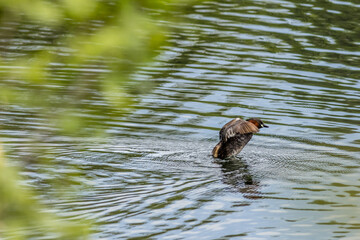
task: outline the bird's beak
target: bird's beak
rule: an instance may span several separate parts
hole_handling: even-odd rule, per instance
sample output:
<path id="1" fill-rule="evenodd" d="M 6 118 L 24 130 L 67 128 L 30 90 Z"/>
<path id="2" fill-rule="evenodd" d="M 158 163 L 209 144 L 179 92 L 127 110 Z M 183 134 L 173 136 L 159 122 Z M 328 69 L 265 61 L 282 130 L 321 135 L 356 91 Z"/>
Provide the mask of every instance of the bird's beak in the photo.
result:
<path id="1" fill-rule="evenodd" d="M 270 126 L 263 124 L 263 127 L 268 128 Z"/>

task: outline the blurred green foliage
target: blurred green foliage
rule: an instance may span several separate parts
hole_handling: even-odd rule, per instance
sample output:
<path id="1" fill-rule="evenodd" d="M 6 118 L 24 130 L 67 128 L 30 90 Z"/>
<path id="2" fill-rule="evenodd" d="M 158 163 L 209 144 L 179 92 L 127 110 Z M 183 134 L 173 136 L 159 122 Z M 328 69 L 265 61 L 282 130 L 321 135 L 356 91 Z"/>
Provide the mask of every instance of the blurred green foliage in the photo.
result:
<path id="1" fill-rule="evenodd" d="M 130 107 L 136 98 L 128 97 L 148 90 L 152 85 L 148 82 L 134 81 L 131 76 L 139 65 L 149 63 L 165 43 L 165 29 L 156 24 L 160 18 L 166 16 L 170 7 L 174 4 L 175 0 L 125 0 L 118 1 L 110 0 L 66 0 L 56 1 L 34 0 L 23 0 L 13 1 L 5 0 L 0 2 L 0 37 L 5 44 L 21 38 L 22 26 L 28 25 L 26 31 L 33 30 L 32 35 L 36 38 L 43 30 L 49 36 L 39 36 L 45 43 L 32 49 L 26 49 L 26 42 L 19 41 L 18 48 L 8 54 L 1 54 L 0 63 L 3 67 L 0 73 L 0 103 L 7 105 L 17 105 L 37 108 L 44 113 L 52 112 L 51 118 L 56 125 L 67 134 L 76 134 L 88 124 L 81 114 L 89 106 L 85 101 L 100 97 L 106 104 L 106 111 L 110 112 L 114 110 L 118 112 L 124 111 Z M 68 69 L 69 73 L 63 79 L 58 79 L 59 72 Z M 92 69 L 92 75 L 86 74 L 80 69 Z M 94 91 L 98 92 L 100 96 L 94 96 Z"/>
<path id="2" fill-rule="evenodd" d="M 29 239 L 47 235 L 48 239 L 51 235 L 55 239 L 87 239 L 89 235 L 89 224 L 84 221 L 81 223 L 79 222 L 65 221 L 48 212 L 44 211 L 47 210 L 37 202 L 35 195 L 31 190 L 19 184 L 20 180 L 16 170 L 7 166 L 3 153 L 3 151 L 0 144 L 0 235 L 1 239 L 5 238 L 12 239 Z"/>
<path id="3" fill-rule="evenodd" d="M 100 111 L 121 113 L 130 110 L 135 98 L 129 96 L 148 90 L 152 86 L 147 82 L 135 81 L 131 78 L 139 65 L 149 63 L 159 51 L 160 47 L 166 44 L 166 36 L 165 29 L 157 24 L 160 18 L 169 18 L 168 12 L 171 6 L 186 5 L 188 1 L 162 0 L 62 0 L 57 1 L 35 0 L 1 0 L 0 5 L 0 37 L 2 50 L 0 52 L 0 106 L 16 106 L 41 114 L 63 134 L 82 135 L 90 123 L 81 113 L 87 109 L 92 110 L 86 102 L 95 98 L 105 102 Z M 47 211 L 35 199 L 36 194 L 26 187 L 21 185 L 16 170 L 8 167 L 1 148 L 0 153 L 0 237 L 8 237 L 12 239 L 27 239 L 45 234 L 57 239 L 84 239 L 88 237 L 88 224 L 73 223 L 63 220 Z M 33 48 L 26 45 L 26 41 L 21 41 L 25 24 L 28 37 L 32 36 L 31 41 L 38 38 L 45 43 Z M 86 74 L 80 69 L 93 69 L 92 74 Z M 58 80 L 59 72 L 67 76 Z M 18 43 L 18 48 L 13 49 L 14 41 Z M 43 37 L 40 32 L 48 33 Z"/>

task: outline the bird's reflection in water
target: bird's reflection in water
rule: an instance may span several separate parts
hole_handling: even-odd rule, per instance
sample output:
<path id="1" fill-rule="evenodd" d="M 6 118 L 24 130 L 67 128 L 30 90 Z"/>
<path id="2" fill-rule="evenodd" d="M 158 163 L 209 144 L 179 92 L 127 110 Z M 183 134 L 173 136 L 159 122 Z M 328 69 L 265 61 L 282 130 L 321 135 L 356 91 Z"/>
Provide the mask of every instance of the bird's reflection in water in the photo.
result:
<path id="1" fill-rule="evenodd" d="M 234 189 L 242 193 L 244 197 L 251 199 L 255 199 L 262 198 L 261 193 L 259 190 L 260 186 L 260 182 L 254 179 L 254 178 L 249 170 L 247 163 L 239 157 L 231 157 L 233 158 L 223 160 L 217 159 L 216 161 L 221 167 L 223 174 L 223 181 Z"/>

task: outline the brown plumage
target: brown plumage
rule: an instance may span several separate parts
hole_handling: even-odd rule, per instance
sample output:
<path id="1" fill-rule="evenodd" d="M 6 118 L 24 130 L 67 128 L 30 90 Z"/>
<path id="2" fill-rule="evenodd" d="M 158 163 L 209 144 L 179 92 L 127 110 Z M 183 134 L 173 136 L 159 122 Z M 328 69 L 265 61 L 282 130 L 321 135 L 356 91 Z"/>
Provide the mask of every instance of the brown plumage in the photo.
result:
<path id="1" fill-rule="evenodd" d="M 222 128 L 219 133 L 219 137 L 220 141 L 214 148 L 212 152 L 213 157 L 218 158 L 224 159 L 233 156 L 237 155 L 245 146 L 249 142 L 252 137 L 254 133 L 258 132 L 260 128 L 265 127 L 269 127 L 263 123 L 260 119 L 256 118 L 251 118 L 245 121 L 239 118 L 236 118 L 231 121 L 225 124 Z"/>

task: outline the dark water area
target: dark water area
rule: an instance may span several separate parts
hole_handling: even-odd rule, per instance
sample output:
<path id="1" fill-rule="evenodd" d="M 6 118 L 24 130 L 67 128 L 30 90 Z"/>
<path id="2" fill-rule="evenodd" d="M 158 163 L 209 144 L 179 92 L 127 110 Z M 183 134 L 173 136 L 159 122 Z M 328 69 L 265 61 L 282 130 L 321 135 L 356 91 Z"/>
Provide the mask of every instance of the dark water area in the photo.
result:
<path id="1" fill-rule="evenodd" d="M 169 39 L 170 43 L 151 67 L 144 67 L 133 77 L 139 81 L 154 80 L 155 86 L 151 92 L 141 96 L 132 113 L 123 116 L 97 111 L 105 103 L 94 98 L 85 102 L 95 111 L 83 112 L 88 118 L 103 124 L 109 135 L 106 140 L 53 137 L 46 132 L 53 130 L 42 118 L 18 107 L 0 109 L 1 137 L 11 159 L 25 159 L 29 162 L 22 174 L 30 179 L 27 183 L 40 191 L 61 214 L 70 218 L 86 217 L 99 223 L 94 237 L 101 239 L 147 238 L 154 239 L 359 239 L 360 233 L 360 80 L 360 4 L 355 1 L 230 1 L 206 1 L 189 8 L 186 15 L 178 16 L 181 22 L 162 22 L 177 30 Z M 234 117 L 259 117 L 270 127 L 257 133 L 235 160 L 220 160 L 211 158 L 211 151 L 217 142 L 219 128 Z M 0 46 L 3 55 L 23 54 L 34 48 L 42 48 L 50 44 L 46 37 L 51 33 L 45 29 L 34 34 L 31 26 L 24 26 L 23 38 Z M 52 199 L 47 180 L 59 181 L 63 172 L 74 171 L 73 165 L 86 176 L 79 179 L 86 184 L 72 197 Z M 85 66 L 71 69 L 60 66 L 57 79 L 49 79 L 54 82 L 63 80 L 74 71 L 82 71 L 90 76 L 93 71 L 107 71 L 98 67 Z M 32 163 L 30 152 L 37 148 L 46 156 L 56 157 L 57 168 Z M 46 175 L 37 169 L 48 167 Z"/>

